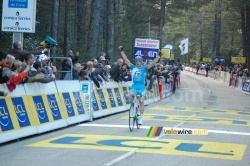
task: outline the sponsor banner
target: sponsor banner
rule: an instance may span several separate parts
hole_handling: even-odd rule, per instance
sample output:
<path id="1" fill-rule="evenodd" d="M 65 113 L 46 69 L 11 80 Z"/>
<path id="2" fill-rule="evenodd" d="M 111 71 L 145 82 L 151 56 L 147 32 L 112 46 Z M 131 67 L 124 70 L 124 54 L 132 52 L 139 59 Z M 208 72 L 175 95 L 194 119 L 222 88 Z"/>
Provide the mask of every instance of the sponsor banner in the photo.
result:
<path id="1" fill-rule="evenodd" d="M 203 62 L 212 62 L 212 59 L 210 58 L 203 58 Z"/>
<path id="2" fill-rule="evenodd" d="M 238 63 L 246 63 L 246 57 L 231 57 L 231 62 Z"/>
<path id="3" fill-rule="evenodd" d="M 56 85 L 59 93 L 59 97 L 61 101 L 63 110 L 67 123 L 68 124 L 72 124 L 82 122 L 88 120 L 90 120 L 90 115 L 88 111 L 89 105 L 87 108 L 86 103 L 84 97 L 87 99 L 89 104 L 90 100 L 90 93 L 91 87 L 89 87 L 89 80 L 85 83 L 77 81 L 56 81 Z M 69 86 L 64 86 L 66 85 L 71 85 Z"/>
<path id="4" fill-rule="evenodd" d="M 242 89 L 244 93 L 249 94 L 250 94 L 250 82 L 248 79 L 247 82 L 246 80 Z"/>
<path id="5" fill-rule="evenodd" d="M 27 97 L 25 94 L 25 90 L 23 85 L 17 85 L 16 89 L 6 97 L 0 97 L 0 143 L 27 136 L 34 134 L 37 134 L 37 130 L 30 107 Z M 8 91 L 6 84 L 0 84 L 0 89 L 6 91 Z"/>
<path id="6" fill-rule="evenodd" d="M 135 40 L 134 53 L 134 57 L 138 56 L 142 56 L 144 60 L 145 59 L 155 59 L 158 54 L 159 50 L 160 42 L 159 40 L 145 39 L 136 38 Z"/>
<path id="7" fill-rule="evenodd" d="M 35 33 L 36 12 L 36 0 L 3 0 L 3 4 L 2 23 L 2 31 L 13 32 L 18 32 Z"/>
<path id="8" fill-rule="evenodd" d="M 214 60 L 214 62 L 219 63 L 219 62 L 224 63 L 225 63 L 225 58 L 215 57 Z"/>

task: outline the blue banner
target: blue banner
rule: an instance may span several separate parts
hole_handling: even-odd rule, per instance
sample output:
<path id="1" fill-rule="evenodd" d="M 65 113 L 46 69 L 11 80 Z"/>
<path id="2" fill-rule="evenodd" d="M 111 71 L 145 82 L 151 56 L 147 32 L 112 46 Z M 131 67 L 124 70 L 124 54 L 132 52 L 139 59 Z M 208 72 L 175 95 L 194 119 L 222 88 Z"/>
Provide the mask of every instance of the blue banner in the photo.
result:
<path id="1" fill-rule="evenodd" d="M 94 111 L 98 111 L 99 109 L 99 108 L 96 98 L 94 91 L 92 93 L 92 101 L 93 109 Z"/>
<path id="2" fill-rule="evenodd" d="M 242 90 L 247 93 L 250 93 L 250 81 L 245 81 L 244 85 Z"/>
<path id="3" fill-rule="evenodd" d="M 130 104 L 129 101 L 128 92 L 126 87 L 123 87 L 124 96 L 126 103 L 126 104 Z"/>
<path id="4" fill-rule="evenodd" d="M 37 114 L 39 118 L 40 123 L 43 124 L 41 123 L 45 123 L 49 122 L 49 121 L 46 109 L 45 108 L 43 100 L 41 96 L 33 96 L 33 99 L 34 103 L 37 113 Z"/>
<path id="5" fill-rule="evenodd" d="M 28 8 L 28 0 L 9 0 L 8 5 L 9 8 Z"/>
<path id="6" fill-rule="evenodd" d="M 59 107 L 58 108 L 58 104 L 56 98 L 54 94 L 50 94 L 46 96 L 48 97 L 47 98 L 50 108 L 54 121 L 62 119 Z"/>
<path id="7" fill-rule="evenodd" d="M 71 99 L 69 93 L 62 93 L 64 101 L 65 106 L 67 110 L 68 116 L 69 117 L 75 116 L 75 114 Z"/>
<path id="8" fill-rule="evenodd" d="M 73 94 L 77 108 L 79 115 L 84 114 L 85 114 L 85 113 L 82 100 L 81 101 L 80 93 L 78 92 L 73 92 Z"/>
<path id="9" fill-rule="evenodd" d="M 12 98 L 12 101 L 14 109 L 15 112 L 20 126 L 21 128 L 23 127 L 30 126 L 30 123 L 26 108 L 25 107 L 22 97 L 18 97 L 16 98 Z"/>
<path id="10" fill-rule="evenodd" d="M 139 56 L 140 56 L 144 59 L 150 59 L 152 60 L 156 58 L 158 54 L 159 50 L 160 49 L 155 49 L 145 48 L 135 47 L 134 50 L 134 57 Z"/>
<path id="11" fill-rule="evenodd" d="M 214 62 L 220 63 L 218 62 L 225 63 L 225 58 L 216 57 L 214 58 Z"/>
<path id="12" fill-rule="evenodd" d="M 2 132 L 3 132 L 7 131 L 12 130 L 14 129 L 13 125 L 9 112 L 5 99 L 0 99 L 0 125 Z"/>
<path id="13" fill-rule="evenodd" d="M 97 91 L 101 105 L 101 106 L 103 110 L 106 109 L 107 109 L 107 107 L 106 103 L 102 89 L 97 89 Z"/>
<path id="14" fill-rule="evenodd" d="M 107 89 L 107 91 L 108 93 L 111 106 L 112 107 L 116 107 L 116 105 L 113 94 L 112 89 L 108 88 L 110 89 Z"/>
<path id="15" fill-rule="evenodd" d="M 116 95 L 117 101 L 119 106 L 123 106 L 122 99 L 118 88 L 114 88 L 115 93 Z"/>

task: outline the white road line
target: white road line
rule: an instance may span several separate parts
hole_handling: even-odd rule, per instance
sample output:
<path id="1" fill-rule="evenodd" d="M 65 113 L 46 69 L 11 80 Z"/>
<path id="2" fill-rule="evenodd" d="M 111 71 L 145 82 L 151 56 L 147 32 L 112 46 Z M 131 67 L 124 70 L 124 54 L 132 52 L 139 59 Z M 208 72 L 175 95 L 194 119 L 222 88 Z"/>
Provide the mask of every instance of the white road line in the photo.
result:
<path id="1" fill-rule="evenodd" d="M 219 130 L 208 130 L 207 129 L 209 135 L 209 133 L 224 134 L 241 135 L 243 135 L 250 136 L 250 133 L 246 132 L 227 131 Z M 108 128 L 106 127 L 113 128 L 128 128 L 128 125 L 117 125 L 101 124 L 81 124 L 77 126 L 99 127 L 103 127 Z M 163 127 L 164 130 L 169 130 L 173 129 L 180 130 L 184 129 L 189 130 L 206 130 L 206 129 L 185 128 L 186 127 L 180 128 L 177 127 L 181 125 L 177 125 L 176 127 Z M 153 126 L 141 126 L 140 129 L 151 129 L 149 128 Z"/>
<path id="2" fill-rule="evenodd" d="M 108 163 L 107 163 L 103 166 L 111 166 L 116 163 L 128 157 L 132 156 L 135 152 L 136 151 L 132 151 L 127 153 L 126 153 L 123 155 L 113 160 Z"/>

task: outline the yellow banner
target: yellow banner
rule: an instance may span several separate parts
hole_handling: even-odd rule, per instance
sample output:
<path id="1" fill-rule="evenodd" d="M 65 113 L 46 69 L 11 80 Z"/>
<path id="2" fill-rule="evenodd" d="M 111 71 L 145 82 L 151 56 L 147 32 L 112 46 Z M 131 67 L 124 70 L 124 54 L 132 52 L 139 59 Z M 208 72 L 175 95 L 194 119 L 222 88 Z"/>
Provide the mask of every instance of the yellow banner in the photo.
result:
<path id="1" fill-rule="evenodd" d="M 192 63 L 197 62 L 196 60 L 190 59 L 191 64 Z"/>
<path id="2" fill-rule="evenodd" d="M 175 59 L 175 55 L 173 54 L 171 54 L 171 60 L 174 60 Z"/>
<path id="3" fill-rule="evenodd" d="M 246 63 L 246 57 L 231 57 L 231 62 L 238 63 Z"/>
<path id="4" fill-rule="evenodd" d="M 203 62 L 211 62 L 213 60 L 210 58 L 203 58 Z"/>

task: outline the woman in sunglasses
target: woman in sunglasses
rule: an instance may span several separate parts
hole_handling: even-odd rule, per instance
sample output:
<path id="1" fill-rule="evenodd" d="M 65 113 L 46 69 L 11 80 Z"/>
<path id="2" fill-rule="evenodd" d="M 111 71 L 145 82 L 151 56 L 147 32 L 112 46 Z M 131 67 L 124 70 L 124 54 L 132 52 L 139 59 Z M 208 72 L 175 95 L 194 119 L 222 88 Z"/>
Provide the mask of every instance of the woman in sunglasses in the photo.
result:
<path id="1" fill-rule="evenodd" d="M 144 106 L 145 92 L 145 83 L 146 75 L 147 71 L 157 63 L 160 58 L 161 54 L 161 52 L 159 52 L 159 56 L 156 57 L 151 63 L 146 66 L 142 66 L 143 60 L 144 59 L 140 56 L 136 56 L 135 59 L 135 65 L 130 62 L 125 54 L 123 50 L 123 46 L 119 46 L 120 52 L 121 50 L 121 55 L 124 60 L 132 72 L 132 78 L 133 84 L 130 90 L 129 94 L 129 98 L 130 104 L 132 101 L 132 97 L 139 92 L 142 96 L 140 102 L 140 115 L 138 123 L 139 124 L 141 125 L 143 121 Z"/>

